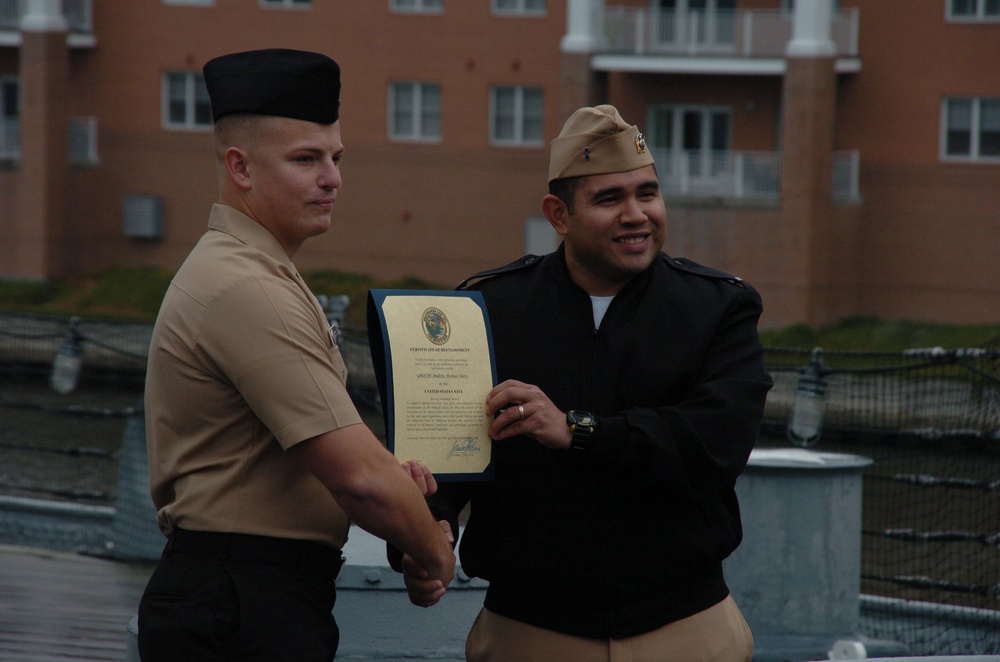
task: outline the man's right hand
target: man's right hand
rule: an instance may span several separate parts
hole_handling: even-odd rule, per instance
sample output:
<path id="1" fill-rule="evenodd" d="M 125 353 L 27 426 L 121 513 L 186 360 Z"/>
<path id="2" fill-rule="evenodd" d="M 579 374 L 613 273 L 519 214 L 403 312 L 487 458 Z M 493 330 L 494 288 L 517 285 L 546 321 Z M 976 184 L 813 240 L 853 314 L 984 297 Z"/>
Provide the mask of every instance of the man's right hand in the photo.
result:
<path id="1" fill-rule="evenodd" d="M 444 590 L 455 576 L 455 553 L 446 533 L 432 516 L 423 495 L 436 489 L 436 483 L 428 470 L 418 463 L 400 463 L 362 423 L 336 429 L 298 443 L 288 449 L 289 456 L 322 482 L 353 523 L 409 554 L 426 575 L 415 571 L 415 576 L 424 581 L 440 583 L 429 590 L 430 594 Z M 439 596 L 435 599 L 422 599 L 432 605 Z"/>

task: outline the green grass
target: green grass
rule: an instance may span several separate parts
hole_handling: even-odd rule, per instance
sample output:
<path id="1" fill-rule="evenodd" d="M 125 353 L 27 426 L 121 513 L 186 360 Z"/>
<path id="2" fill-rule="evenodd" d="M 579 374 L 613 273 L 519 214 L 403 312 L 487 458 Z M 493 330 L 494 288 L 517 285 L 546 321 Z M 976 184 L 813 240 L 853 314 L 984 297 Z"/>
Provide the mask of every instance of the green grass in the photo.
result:
<path id="1" fill-rule="evenodd" d="M 884 320 L 868 317 L 853 317 L 830 326 L 811 328 L 804 325 L 795 325 L 782 329 L 761 331 L 761 341 L 768 347 L 806 348 L 821 347 L 828 350 L 857 351 L 900 351 L 910 348 L 934 347 L 953 348 L 975 347 L 986 344 L 996 345 L 1000 340 L 1000 323 L 988 325 L 956 325 L 905 320 Z"/>
<path id="2" fill-rule="evenodd" d="M 95 318 L 148 321 L 154 320 L 173 273 L 161 269 L 142 268 L 138 269 L 112 269 L 105 272 L 79 275 L 67 279 L 47 282 L 0 281 L 0 310 Z M 768 347 L 805 348 L 821 347 L 828 350 L 895 351 L 917 347 L 961 348 L 1000 343 L 1000 323 L 989 325 L 951 325 L 902 320 L 882 320 L 858 316 L 827 327 L 815 328 L 799 325 L 761 332 L 762 342 Z M 348 295 L 351 302 L 347 312 L 347 325 L 359 327 L 365 326 L 368 289 L 449 289 L 449 286 L 411 278 L 383 281 L 364 276 L 330 271 L 318 271 L 304 274 L 305 281 L 317 295 Z"/>
<path id="3" fill-rule="evenodd" d="M 167 270 L 152 268 L 112 269 L 104 272 L 76 275 L 66 279 L 43 282 L 11 281 L 0 280 L 0 310 L 92 318 L 138 321 L 154 321 L 173 274 Z M 348 324 L 364 327 L 368 290 L 374 288 L 397 289 L 449 289 L 443 285 L 438 285 L 412 278 L 386 281 L 379 281 L 368 277 L 331 271 L 319 271 L 302 275 L 315 294 L 336 295 L 347 294 L 351 302 L 347 312 Z"/>
<path id="4" fill-rule="evenodd" d="M 76 315 L 94 318 L 133 320 L 150 320 L 154 319 L 173 274 L 165 270 L 152 268 L 136 269 L 113 269 L 105 272 L 75 275 L 68 278 L 43 282 L 7 281 L 0 280 L 0 308 L 10 311 L 38 313 L 56 315 Z"/>

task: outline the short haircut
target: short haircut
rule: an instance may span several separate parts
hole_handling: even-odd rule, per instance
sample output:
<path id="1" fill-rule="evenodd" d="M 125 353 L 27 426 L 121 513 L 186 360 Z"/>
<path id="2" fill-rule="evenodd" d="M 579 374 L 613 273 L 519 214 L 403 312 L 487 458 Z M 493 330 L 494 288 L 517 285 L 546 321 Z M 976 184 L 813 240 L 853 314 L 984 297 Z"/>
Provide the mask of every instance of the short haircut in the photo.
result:
<path id="1" fill-rule="evenodd" d="M 262 125 L 268 120 L 268 116 L 243 113 L 226 115 L 216 121 L 214 129 L 216 156 L 221 159 L 228 148 L 234 146 L 246 146 L 260 129 Z"/>
<path id="2" fill-rule="evenodd" d="M 562 201 L 567 208 L 568 213 L 573 214 L 575 209 L 574 200 L 576 192 L 581 186 L 584 176 L 555 179 L 549 182 L 549 193 Z"/>

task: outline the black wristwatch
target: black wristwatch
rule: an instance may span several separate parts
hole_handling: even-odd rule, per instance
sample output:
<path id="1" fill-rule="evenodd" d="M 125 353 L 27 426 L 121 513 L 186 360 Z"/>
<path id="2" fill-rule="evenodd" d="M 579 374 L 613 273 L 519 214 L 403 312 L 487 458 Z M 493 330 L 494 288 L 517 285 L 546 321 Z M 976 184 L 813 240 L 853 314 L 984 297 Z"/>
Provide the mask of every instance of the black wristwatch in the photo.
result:
<path id="1" fill-rule="evenodd" d="M 587 447 L 598 425 L 598 419 L 594 414 L 587 412 L 574 410 L 570 410 L 566 415 L 567 424 L 570 428 L 572 432 L 572 436 L 570 448 L 577 450 L 582 450 Z"/>

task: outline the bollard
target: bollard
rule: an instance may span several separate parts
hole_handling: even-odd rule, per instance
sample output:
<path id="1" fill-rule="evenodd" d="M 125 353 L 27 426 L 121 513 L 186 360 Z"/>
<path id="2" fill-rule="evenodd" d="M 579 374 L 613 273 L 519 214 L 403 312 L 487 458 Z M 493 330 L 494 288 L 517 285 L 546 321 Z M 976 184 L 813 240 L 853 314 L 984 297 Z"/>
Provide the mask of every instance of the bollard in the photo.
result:
<path id="1" fill-rule="evenodd" d="M 724 564 L 727 583 L 755 638 L 754 662 L 825 659 L 835 642 L 859 637 L 862 473 L 872 460 L 862 457 L 789 448 L 785 449 L 755 449 L 736 487 L 745 535 L 741 545 Z M 890 650 L 892 654 L 907 652 L 894 642 L 870 642 L 873 649 Z"/>

